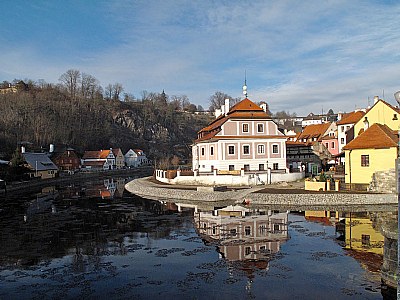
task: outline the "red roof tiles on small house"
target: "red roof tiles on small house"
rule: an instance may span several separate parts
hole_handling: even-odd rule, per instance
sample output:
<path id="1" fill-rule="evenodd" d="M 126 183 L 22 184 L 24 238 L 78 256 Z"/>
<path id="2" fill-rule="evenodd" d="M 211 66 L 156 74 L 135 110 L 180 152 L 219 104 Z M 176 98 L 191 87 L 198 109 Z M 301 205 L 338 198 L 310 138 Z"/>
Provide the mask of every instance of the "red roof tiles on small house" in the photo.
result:
<path id="1" fill-rule="evenodd" d="M 83 156 L 82 159 L 99 159 L 100 157 L 100 151 L 85 151 Z"/>
<path id="2" fill-rule="evenodd" d="M 100 158 L 102 159 L 106 159 L 109 154 L 110 154 L 110 150 L 101 150 L 100 153 Z"/>
<path id="3" fill-rule="evenodd" d="M 341 120 L 337 122 L 337 125 L 352 124 L 354 124 L 358 122 L 365 114 L 365 112 L 361 111 L 355 111 L 357 112 L 352 112 L 345 115 Z"/>
<path id="4" fill-rule="evenodd" d="M 321 124 L 314 124 L 306 126 L 303 131 L 298 137 L 298 141 L 302 141 L 304 139 L 312 139 L 312 140 L 316 139 L 316 141 L 320 141 L 325 134 L 326 132 L 329 128 L 331 124 L 332 123 L 325 123 Z"/>
<path id="5" fill-rule="evenodd" d="M 344 147 L 343 146 L 343 150 L 364 149 L 379 149 L 386 148 L 397 147 L 398 140 L 398 136 L 396 132 L 392 130 L 386 125 L 378 124 L 374 124 L 364 132 L 358 136 Z"/>

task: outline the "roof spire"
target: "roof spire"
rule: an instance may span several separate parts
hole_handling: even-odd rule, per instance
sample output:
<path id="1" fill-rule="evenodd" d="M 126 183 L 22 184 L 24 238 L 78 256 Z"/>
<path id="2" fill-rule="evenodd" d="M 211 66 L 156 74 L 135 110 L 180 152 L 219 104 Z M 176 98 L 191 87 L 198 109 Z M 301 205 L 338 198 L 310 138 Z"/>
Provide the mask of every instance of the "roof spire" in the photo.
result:
<path id="1" fill-rule="evenodd" d="M 247 80 L 246 75 L 246 69 L 245 71 L 245 79 L 243 87 L 243 93 L 245 97 L 246 99 L 247 97 L 247 87 L 246 78 Z"/>

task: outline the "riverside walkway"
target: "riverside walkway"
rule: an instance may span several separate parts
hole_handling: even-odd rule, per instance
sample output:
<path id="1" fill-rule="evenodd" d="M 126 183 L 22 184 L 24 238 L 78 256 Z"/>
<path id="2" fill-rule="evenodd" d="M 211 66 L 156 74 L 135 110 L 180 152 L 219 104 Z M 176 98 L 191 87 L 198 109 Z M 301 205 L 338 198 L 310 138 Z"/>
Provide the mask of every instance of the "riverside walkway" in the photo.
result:
<path id="1" fill-rule="evenodd" d="M 161 184 L 153 181 L 151 177 L 146 177 L 133 180 L 125 185 L 126 190 L 144 198 L 156 200 L 184 201 L 192 203 L 217 202 L 251 203 L 253 205 L 283 205 L 295 207 L 305 205 L 310 206 L 322 206 L 326 207 L 331 206 L 384 205 L 388 205 L 392 206 L 398 203 L 397 194 L 358 193 L 318 192 L 304 191 L 304 182 L 275 185 L 248 187 L 237 187 L 229 189 L 225 191 L 215 191 L 211 192 L 197 191 L 195 186 L 185 186 Z"/>

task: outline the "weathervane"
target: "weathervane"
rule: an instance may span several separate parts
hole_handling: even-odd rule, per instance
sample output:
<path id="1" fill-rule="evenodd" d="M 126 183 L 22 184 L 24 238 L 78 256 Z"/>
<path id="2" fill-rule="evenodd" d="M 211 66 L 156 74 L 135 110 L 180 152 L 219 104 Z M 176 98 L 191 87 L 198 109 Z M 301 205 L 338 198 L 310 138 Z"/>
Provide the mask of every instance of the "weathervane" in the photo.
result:
<path id="1" fill-rule="evenodd" d="M 246 69 L 245 71 L 245 79 L 243 87 L 243 93 L 245 97 L 246 99 L 247 97 L 247 90 L 246 75 Z"/>

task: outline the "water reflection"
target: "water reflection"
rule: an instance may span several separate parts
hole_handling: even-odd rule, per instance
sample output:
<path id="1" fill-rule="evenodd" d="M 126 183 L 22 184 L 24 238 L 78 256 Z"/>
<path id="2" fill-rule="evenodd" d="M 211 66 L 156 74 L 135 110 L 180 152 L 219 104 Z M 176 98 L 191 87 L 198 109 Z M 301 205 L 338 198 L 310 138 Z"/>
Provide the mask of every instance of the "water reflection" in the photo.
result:
<path id="1" fill-rule="evenodd" d="M 196 227 L 200 235 L 205 242 L 216 244 L 219 252 L 221 256 L 229 261 L 251 261 L 256 267 L 266 268 L 271 255 L 278 252 L 280 248 L 280 244 L 288 239 L 288 212 L 283 213 L 256 209 L 252 209 L 236 205 L 233 205 L 211 211 L 203 211 L 194 213 Z"/>
<path id="2" fill-rule="evenodd" d="M 267 294 L 274 299 L 284 295 L 290 298 L 315 298 L 322 293 L 328 298 L 354 297 L 372 299 L 381 298 L 380 277 L 390 286 L 394 284 L 397 256 L 397 241 L 394 233 L 397 227 L 397 213 L 393 211 L 347 212 L 339 209 L 326 211 L 302 208 L 302 212 L 292 212 L 280 207 L 267 207 L 237 204 L 224 205 L 162 202 L 143 199 L 123 192 L 125 178 L 111 178 L 91 182 L 70 184 L 48 188 L 30 194 L 10 195 L 0 200 L 0 278 L 5 283 L 0 292 L 0 298 L 64 298 L 159 298 L 162 292 L 165 298 L 187 299 L 194 296 L 198 298 L 216 298 L 216 294 L 236 298 L 265 298 Z M 392 295 L 382 290 L 383 297 Z"/>

